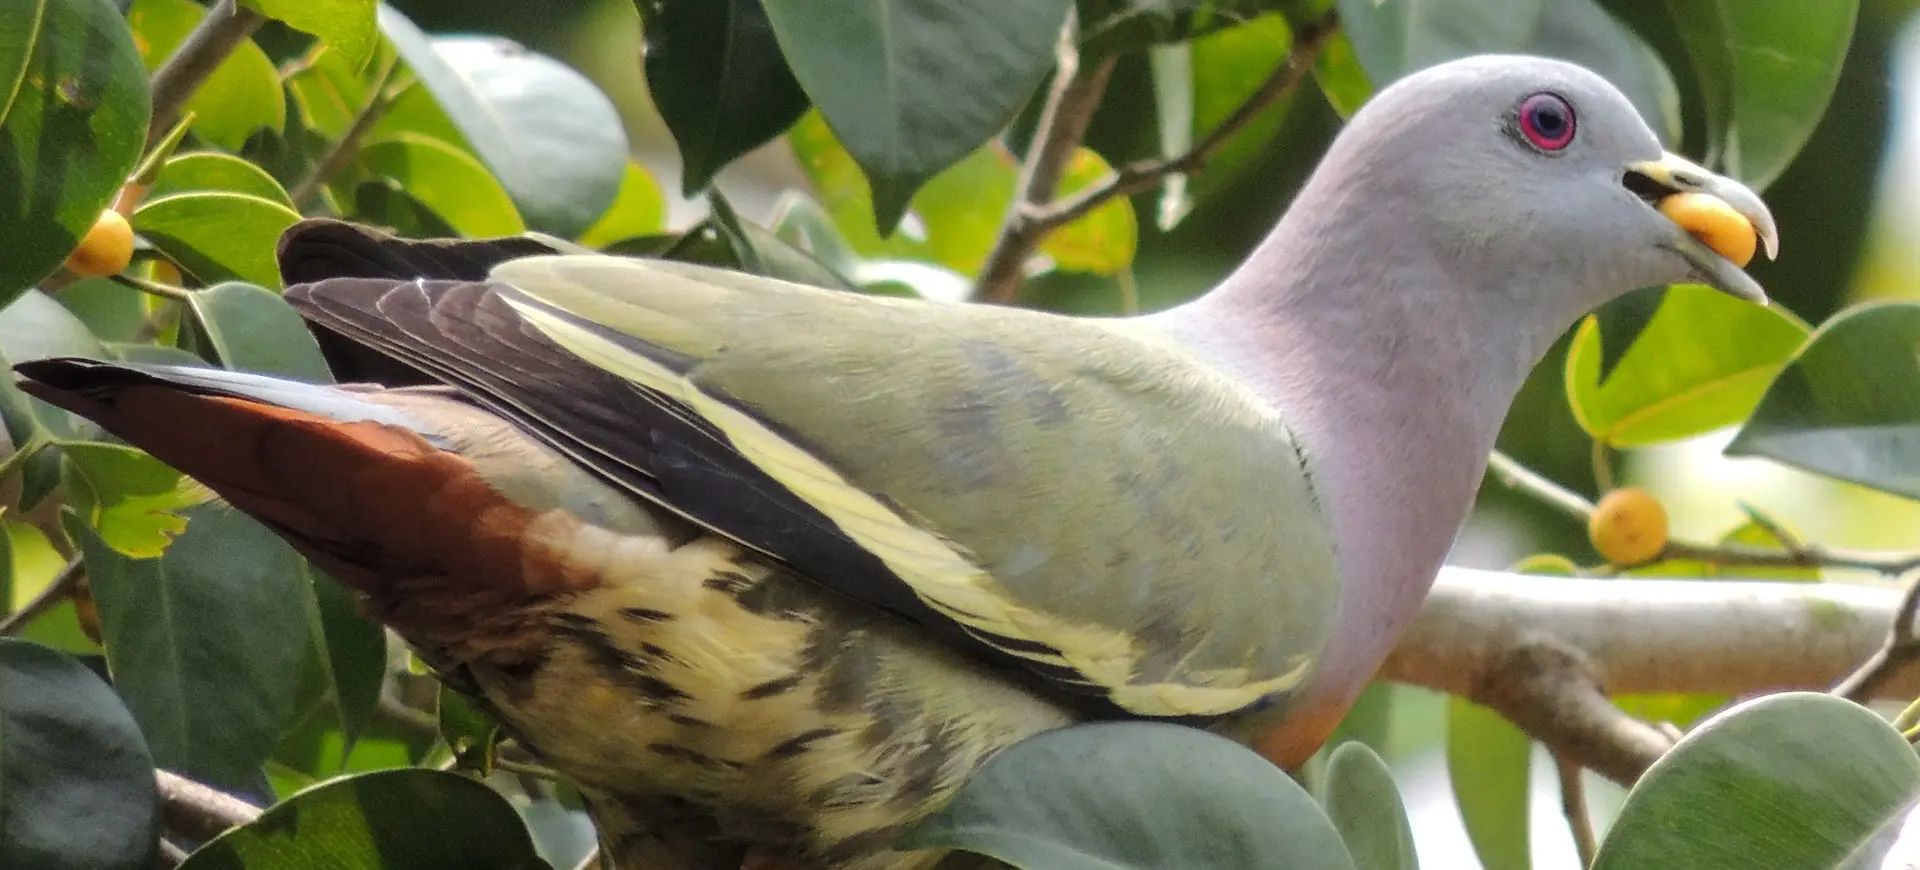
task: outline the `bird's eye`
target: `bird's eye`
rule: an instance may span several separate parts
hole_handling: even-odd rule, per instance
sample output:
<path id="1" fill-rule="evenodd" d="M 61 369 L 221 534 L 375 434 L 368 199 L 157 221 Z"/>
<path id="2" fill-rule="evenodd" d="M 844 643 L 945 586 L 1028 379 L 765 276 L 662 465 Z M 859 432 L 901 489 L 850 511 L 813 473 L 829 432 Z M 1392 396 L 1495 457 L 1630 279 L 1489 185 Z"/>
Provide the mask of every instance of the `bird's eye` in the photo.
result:
<path id="1" fill-rule="evenodd" d="M 1544 151 L 1559 151 L 1568 146 L 1574 138 L 1576 125 L 1573 108 L 1561 97 L 1550 93 L 1539 93 L 1528 97 L 1521 103 L 1518 112 L 1518 123 L 1520 130 L 1530 144 Z"/>

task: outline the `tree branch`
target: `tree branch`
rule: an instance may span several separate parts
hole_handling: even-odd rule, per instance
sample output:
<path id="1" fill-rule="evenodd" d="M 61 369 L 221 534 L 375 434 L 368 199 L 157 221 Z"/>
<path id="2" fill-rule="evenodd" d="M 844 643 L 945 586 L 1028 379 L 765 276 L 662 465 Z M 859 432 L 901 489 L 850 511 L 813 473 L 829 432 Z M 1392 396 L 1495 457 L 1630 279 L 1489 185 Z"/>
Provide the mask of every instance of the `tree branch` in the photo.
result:
<path id="1" fill-rule="evenodd" d="M 303 209 L 322 188 L 349 165 L 357 155 L 362 141 L 395 104 L 398 93 L 389 89 L 398 67 L 398 56 L 389 57 L 369 88 L 368 99 L 350 126 L 306 176 L 297 183 L 289 195 L 297 209 Z"/>
<path id="2" fill-rule="evenodd" d="M 236 0 L 218 0 L 194 30 L 190 32 L 175 51 L 154 73 L 151 80 L 152 110 L 147 148 L 152 148 L 173 126 L 181 110 L 219 65 L 267 19 L 260 13 L 237 5 Z"/>
<path id="3" fill-rule="evenodd" d="M 1557 755 L 1581 767 L 1589 767 L 1622 785 L 1629 785 L 1673 744 L 1669 735 L 1626 714 L 1611 703 L 1587 655 L 1551 635 L 1526 633 L 1490 647 L 1491 654 L 1463 696 L 1495 710 L 1535 738 L 1552 747 Z"/>
<path id="4" fill-rule="evenodd" d="M 209 840 L 228 829 L 251 822 L 260 816 L 261 810 L 238 798 L 203 784 L 164 770 L 156 770 L 156 778 L 162 802 L 162 818 L 167 828 L 195 840 Z"/>
<path id="5" fill-rule="evenodd" d="M 1832 694 L 1864 704 L 1902 668 L 1920 659 L 1920 639 L 1915 636 L 1916 608 L 1920 608 L 1920 576 L 1908 579 L 1906 590 L 1898 605 L 1881 648 L 1831 690 Z"/>
<path id="6" fill-rule="evenodd" d="M 1050 201 L 1057 174 L 1047 186 L 1027 185 L 1016 201 L 977 284 L 974 299 L 1006 304 L 1017 298 L 1024 262 L 1050 231 L 1085 216 L 1111 199 L 1149 189 L 1168 174 L 1197 172 L 1242 129 L 1274 103 L 1295 91 L 1310 71 L 1324 43 L 1338 28 L 1337 10 L 1329 9 L 1318 21 L 1296 28 L 1288 55 L 1261 86 L 1215 128 L 1184 154 L 1133 163 L 1118 169 L 1105 180 L 1058 201 Z M 1113 63 L 1108 59 L 1081 78 L 1098 78 L 1098 85 L 1079 92 L 1071 82 L 1051 95 L 1041 121 L 1043 131 L 1048 129 L 1050 117 L 1074 117 L 1068 112 L 1084 104 L 1085 117 L 1090 119 Z M 1081 118 L 1078 130 L 1057 129 L 1073 133 L 1070 144 L 1077 145 L 1086 123 Z M 1063 148 L 1069 156 L 1073 147 Z"/>
<path id="7" fill-rule="evenodd" d="M 1029 206 L 1051 201 L 1066 165 L 1078 147 L 1097 109 L 1119 56 L 1113 54 L 1100 59 L 1090 68 L 1082 69 L 1076 43 L 1079 30 L 1071 15 L 1061 35 L 1054 81 L 1040 114 L 1029 155 L 1024 164 L 1014 198 L 978 281 L 973 298 L 1003 304 L 1012 302 L 1018 294 L 1024 262 L 1045 234 L 1028 227 L 1025 215 Z"/>

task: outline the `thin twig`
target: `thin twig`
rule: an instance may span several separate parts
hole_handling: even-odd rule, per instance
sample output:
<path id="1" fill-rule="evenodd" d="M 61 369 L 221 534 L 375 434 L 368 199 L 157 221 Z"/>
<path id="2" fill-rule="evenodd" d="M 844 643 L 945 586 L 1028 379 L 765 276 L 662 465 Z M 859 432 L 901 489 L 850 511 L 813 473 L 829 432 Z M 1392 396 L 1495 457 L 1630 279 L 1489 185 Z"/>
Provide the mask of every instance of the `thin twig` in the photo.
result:
<path id="1" fill-rule="evenodd" d="M 1556 750 L 1552 755 L 1556 763 L 1561 792 L 1562 805 L 1576 849 L 1581 868 L 1591 867 L 1597 852 L 1597 841 L 1590 815 L 1582 775 L 1583 767 Z"/>
<path id="2" fill-rule="evenodd" d="M 553 782 L 563 781 L 563 776 L 558 772 L 546 766 L 510 758 L 497 756 L 493 761 L 493 766 L 500 770 L 516 774 Z"/>
<path id="3" fill-rule="evenodd" d="M 1038 119 L 1029 155 L 1024 163 L 1014 197 L 977 283 L 974 298 L 1002 304 L 1012 302 L 1019 291 L 1024 263 L 1042 234 L 1026 227 L 1025 211 L 1030 205 L 1043 204 L 1052 199 L 1067 164 L 1084 137 L 1086 129 L 1100 104 L 1118 57 L 1110 54 L 1083 70 L 1077 48 L 1078 29 L 1075 17 L 1070 14 L 1061 32 L 1054 78 Z"/>
<path id="4" fill-rule="evenodd" d="M 122 274 L 115 274 L 107 277 L 116 283 L 163 299 L 184 304 L 190 303 L 193 292 L 178 286 Z"/>
<path id="5" fill-rule="evenodd" d="M 1275 102 L 1291 94 L 1306 79 L 1327 39 L 1338 29 L 1338 11 L 1331 9 L 1319 20 L 1296 29 L 1288 55 L 1258 90 L 1187 152 L 1177 156 L 1138 162 L 1122 167 L 1104 183 L 1086 189 L 1043 208 L 1028 210 L 1026 224 L 1042 233 L 1082 217 L 1110 199 L 1143 191 L 1157 184 L 1162 175 L 1197 172 L 1244 127 Z"/>
<path id="6" fill-rule="evenodd" d="M 1831 690 L 1831 694 L 1864 704 L 1900 669 L 1920 659 L 1920 638 L 1915 637 L 1916 608 L 1920 608 L 1920 576 L 1910 578 L 1881 648 Z"/>
<path id="7" fill-rule="evenodd" d="M 263 811 L 246 801 L 206 785 L 165 770 L 156 770 L 156 779 L 162 803 L 162 815 L 166 828 L 195 840 L 210 840 L 228 829 L 254 821 Z"/>
<path id="8" fill-rule="evenodd" d="M 592 870 L 599 866 L 601 853 L 597 846 L 591 851 L 575 866 L 574 870 Z"/>
<path id="9" fill-rule="evenodd" d="M 187 852 L 169 841 L 162 839 L 158 842 L 154 857 L 154 867 L 160 870 L 168 870 L 181 866 L 189 856 Z"/>
<path id="10" fill-rule="evenodd" d="M 395 103 L 398 94 L 388 90 L 398 67 L 397 54 L 388 57 L 369 90 L 368 100 L 349 128 L 314 167 L 309 174 L 296 184 L 289 194 L 296 208 L 303 208 L 335 177 L 351 163 L 358 153 L 361 143 Z"/>
<path id="11" fill-rule="evenodd" d="M 267 19 L 261 13 L 238 5 L 236 0 L 218 0 L 172 54 L 154 73 L 151 79 L 152 111 L 147 148 L 153 147 L 172 128 L 182 109 L 219 65 Z"/>
<path id="12" fill-rule="evenodd" d="M 1585 522 L 1595 509 L 1594 503 L 1525 466 L 1505 453 L 1495 451 L 1489 457 L 1488 470 L 1496 480 L 1508 488 L 1529 496 L 1581 522 Z"/>
<path id="13" fill-rule="evenodd" d="M 80 556 L 76 555 L 67 562 L 46 587 L 19 609 L 0 619 L 0 636 L 10 636 L 16 634 L 32 622 L 69 598 L 79 582 L 85 575 L 84 564 Z"/>

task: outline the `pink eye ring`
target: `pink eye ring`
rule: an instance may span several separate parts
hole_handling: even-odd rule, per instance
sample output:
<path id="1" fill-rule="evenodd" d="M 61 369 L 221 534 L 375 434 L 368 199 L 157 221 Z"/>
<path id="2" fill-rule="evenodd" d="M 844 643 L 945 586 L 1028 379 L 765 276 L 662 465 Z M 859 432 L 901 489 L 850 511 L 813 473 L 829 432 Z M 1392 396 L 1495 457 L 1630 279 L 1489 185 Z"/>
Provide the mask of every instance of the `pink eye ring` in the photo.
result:
<path id="1" fill-rule="evenodd" d="M 1562 150 L 1572 142 L 1576 128 L 1574 109 L 1562 98 L 1552 93 L 1539 93 L 1528 97 L 1521 103 L 1517 113 L 1520 131 L 1532 146 L 1550 152 Z"/>

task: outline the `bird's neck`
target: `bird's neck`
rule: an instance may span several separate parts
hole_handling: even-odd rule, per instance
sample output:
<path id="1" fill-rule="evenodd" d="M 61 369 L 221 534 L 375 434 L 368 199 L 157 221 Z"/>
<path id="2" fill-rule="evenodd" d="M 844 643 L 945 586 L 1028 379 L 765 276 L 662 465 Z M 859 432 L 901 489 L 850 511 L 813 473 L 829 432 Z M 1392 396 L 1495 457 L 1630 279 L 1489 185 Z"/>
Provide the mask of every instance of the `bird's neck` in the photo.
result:
<path id="1" fill-rule="evenodd" d="M 1339 626 L 1313 685 L 1297 701 L 1331 716 L 1352 701 L 1422 603 L 1469 509 L 1503 419 L 1522 382 L 1560 330 L 1523 319 L 1543 317 L 1515 306 L 1460 304 L 1461 294 L 1436 292 L 1449 271 L 1417 245 L 1366 254 L 1297 222 L 1283 225 L 1220 287 L 1195 301 L 1152 317 L 1154 322 L 1273 400 L 1296 433 L 1326 505 L 1339 550 L 1343 592 Z M 1475 300 L 1499 298 L 1508 288 L 1478 288 L 1489 292 Z"/>

